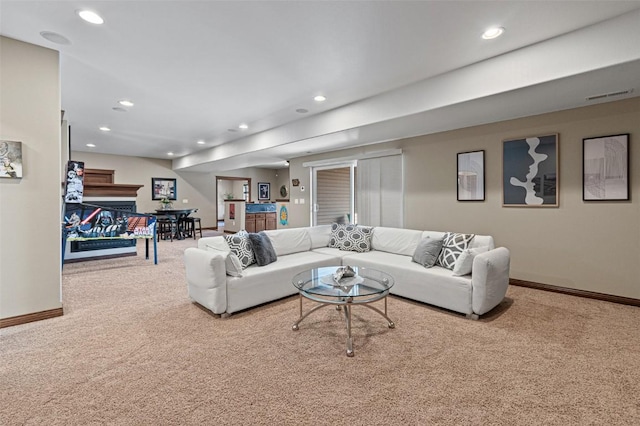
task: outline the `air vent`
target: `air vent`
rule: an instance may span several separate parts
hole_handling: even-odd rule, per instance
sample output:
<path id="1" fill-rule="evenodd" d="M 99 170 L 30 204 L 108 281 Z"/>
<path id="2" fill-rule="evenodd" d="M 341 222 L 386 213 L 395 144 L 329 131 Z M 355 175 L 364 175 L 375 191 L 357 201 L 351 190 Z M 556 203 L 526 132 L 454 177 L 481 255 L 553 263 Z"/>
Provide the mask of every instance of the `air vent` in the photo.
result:
<path id="1" fill-rule="evenodd" d="M 589 101 L 601 99 L 611 97 L 620 96 L 630 94 L 633 92 L 633 89 L 629 89 L 625 90 L 614 92 L 609 93 L 590 96 L 585 99 Z"/>

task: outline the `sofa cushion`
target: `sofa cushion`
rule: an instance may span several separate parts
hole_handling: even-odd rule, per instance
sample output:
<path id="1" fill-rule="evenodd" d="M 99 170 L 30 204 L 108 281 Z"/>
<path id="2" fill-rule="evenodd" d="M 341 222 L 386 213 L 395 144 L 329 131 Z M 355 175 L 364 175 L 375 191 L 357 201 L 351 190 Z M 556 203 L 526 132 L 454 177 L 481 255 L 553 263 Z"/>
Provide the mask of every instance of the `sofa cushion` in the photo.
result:
<path id="1" fill-rule="evenodd" d="M 471 240 L 474 238 L 475 234 L 463 234 L 451 232 L 447 232 L 444 237 L 442 249 L 440 253 L 436 264 L 444 267 L 448 269 L 453 269 L 458 258 L 463 250 L 467 249 Z"/>
<path id="2" fill-rule="evenodd" d="M 269 238 L 277 256 L 281 256 L 299 252 L 307 251 L 311 249 L 311 239 L 306 228 L 288 228 L 290 229 L 269 230 L 264 232 Z"/>
<path id="3" fill-rule="evenodd" d="M 277 260 L 277 256 L 270 239 L 263 231 L 258 233 L 249 233 L 248 235 L 256 262 L 258 266 L 264 266 L 274 262 Z"/>
<path id="4" fill-rule="evenodd" d="M 253 252 L 250 240 L 246 231 L 239 231 L 238 233 L 231 235 L 225 235 L 224 237 L 231 251 L 240 259 L 243 269 L 256 262 Z"/>
<path id="5" fill-rule="evenodd" d="M 422 238 L 428 237 L 438 239 L 444 239 L 444 237 L 446 233 L 445 232 L 437 231 L 423 231 L 422 234 Z"/>
<path id="6" fill-rule="evenodd" d="M 398 254 L 409 256 L 413 256 L 416 249 L 422 238 L 422 231 L 406 229 L 385 227 L 374 227 L 371 246 L 373 250 L 383 251 Z"/>
<path id="7" fill-rule="evenodd" d="M 490 250 L 494 249 L 495 247 L 494 241 L 492 236 L 480 235 L 476 234 L 468 246 L 468 248 L 473 248 L 486 247 Z"/>
<path id="8" fill-rule="evenodd" d="M 260 304 L 298 293 L 297 289 L 292 283 L 292 278 L 299 273 L 316 267 L 339 266 L 341 259 L 311 251 L 306 251 L 279 257 L 278 261 L 262 267 L 250 266 L 243 271 L 243 278 L 227 277 L 227 312 L 231 313 Z"/>
<path id="9" fill-rule="evenodd" d="M 439 306 L 459 312 L 472 313 L 472 281 L 471 276 L 453 276 L 451 270 L 437 266 L 428 269 L 412 261 L 411 257 L 373 250 L 367 253 L 351 253 L 343 259 L 343 265 L 367 267 L 385 272 L 393 277 L 395 283 L 389 293 Z"/>
<path id="10" fill-rule="evenodd" d="M 452 271 L 454 276 L 460 276 L 472 273 L 473 261 L 476 255 L 489 251 L 489 246 L 484 247 L 470 248 L 463 250 L 458 258 Z"/>
<path id="11" fill-rule="evenodd" d="M 348 225 L 333 223 L 332 228 L 331 236 L 328 247 L 340 248 L 340 250 L 360 252 L 367 252 L 371 250 L 371 239 L 373 227 L 354 225 Z"/>
<path id="12" fill-rule="evenodd" d="M 331 236 L 331 225 L 319 225 L 317 226 L 313 226 L 306 229 L 311 240 L 311 249 L 314 249 L 322 247 L 327 247 Z"/>
<path id="13" fill-rule="evenodd" d="M 433 267 L 437 260 L 443 244 L 443 240 L 426 237 L 419 242 L 413 254 L 412 261 L 421 265 L 427 268 Z"/>
<path id="14" fill-rule="evenodd" d="M 342 259 L 350 254 L 353 254 L 353 252 L 345 251 L 341 250 L 337 248 L 324 247 L 320 247 L 320 248 L 313 249 L 312 252 L 317 253 L 319 253 L 334 257 L 340 259 Z M 340 262 L 336 265 L 341 266 Z"/>

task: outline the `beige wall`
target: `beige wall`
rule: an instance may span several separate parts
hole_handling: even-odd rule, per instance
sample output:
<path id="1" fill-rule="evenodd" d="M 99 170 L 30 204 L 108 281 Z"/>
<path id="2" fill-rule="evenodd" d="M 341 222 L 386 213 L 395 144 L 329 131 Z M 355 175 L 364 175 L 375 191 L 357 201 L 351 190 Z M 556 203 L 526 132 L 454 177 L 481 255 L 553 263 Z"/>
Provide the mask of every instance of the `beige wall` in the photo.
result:
<path id="1" fill-rule="evenodd" d="M 272 183 L 272 194 L 273 192 L 272 199 L 283 199 L 280 193 L 281 186 L 285 185 L 288 194 L 289 194 L 290 189 L 289 168 L 285 168 L 276 170 L 276 179 L 275 183 Z M 290 197 L 287 195 L 285 198 L 286 200 Z"/>
<path id="2" fill-rule="evenodd" d="M 72 160 L 85 161 L 85 168 L 110 169 L 115 170 L 115 183 L 124 184 L 140 184 L 145 185 L 138 191 L 137 204 L 138 212 L 151 212 L 158 208 L 158 201 L 151 200 L 151 177 L 177 178 L 177 200 L 173 206 L 179 208 L 198 208 L 197 216 L 202 218 L 202 226 L 207 228 L 217 226 L 216 176 L 245 177 L 253 179 L 251 192 L 253 200 L 258 203 L 257 182 L 271 182 L 271 200 L 277 199 L 279 178 L 275 176 L 279 170 L 259 168 L 248 168 L 218 173 L 176 172 L 171 169 L 172 165 L 170 160 L 123 156 L 72 151 Z M 242 198 L 242 185 L 239 181 L 233 188 L 234 195 L 238 198 Z"/>
<path id="3" fill-rule="evenodd" d="M 309 225 L 310 190 L 309 170 L 302 167 L 302 162 L 339 157 L 391 148 L 401 148 L 404 154 L 405 174 L 405 227 L 414 229 L 447 230 L 494 235 L 497 245 L 507 246 L 512 253 L 511 277 L 551 285 L 640 299 L 640 151 L 635 145 L 640 134 L 640 97 L 631 99 L 402 140 L 355 149 L 295 159 L 291 161 L 290 178 L 299 178 L 306 191 L 302 192 L 296 187 L 291 187 L 290 219 L 293 227 Z M 559 208 L 502 208 L 502 141 L 510 138 L 540 135 L 558 132 L 559 136 Z M 582 202 L 582 138 L 630 132 L 631 202 Z M 474 203 L 456 201 L 456 153 L 481 149 L 486 150 L 486 201 Z M 305 198 L 305 205 L 293 204 L 294 198 Z"/>
<path id="4" fill-rule="evenodd" d="M 242 177 L 251 179 L 251 201 L 258 203 L 258 189 L 257 191 L 258 182 L 266 182 L 271 183 L 271 199 L 275 200 L 276 196 L 276 192 L 274 192 L 274 188 L 278 181 L 276 175 L 277 170 L 273 169 L 259 168 L 246 168 L 229 171 L 220 172 L 211 174 L 213 180 L 215 180 L 217 176 L 230 177 Z M 238 183 L 239 186 L 234 186 L 234 196 L 239 199 L 242 198 L 242 184 Z"/>
<path id="5" fill-rule="evenodd" d="M 61 227 L 60 223 L 61 205 L 60 189 L 61 163 L 61 137 L 59 59 L 58 52 L 0 36 L 0 140 L 22 141 L 23 157 L 23 179 L 0 179 L 0 314 L 0 318 L 5 318 L 61 308 Z"/>
<path id="6" fill-rule="evenodd" d="M 91 153 L 73 151 L 72 156 L 73 160 L 85 162 L 85 168 L 108 169 L 115 170 L 115 184 L 140 184 L 145 186 L 138 190 L 138 195 L 136 201 L 138 212 L 152 212 L 159 207 L 158 200 L 152 200 L 151 183 L 151 177 L 170 178 L 175 178 L 177 187 L 177 199 L 174 203 L 174 208 L 198 208 L 197 216 L 201 218 L 203 227 L 214 227 L 217 223 L 215 214 L 215 182 L 209 174 L 184 172 L 176 173 L 171 168 L 171 161 L 167 160 Z"/>

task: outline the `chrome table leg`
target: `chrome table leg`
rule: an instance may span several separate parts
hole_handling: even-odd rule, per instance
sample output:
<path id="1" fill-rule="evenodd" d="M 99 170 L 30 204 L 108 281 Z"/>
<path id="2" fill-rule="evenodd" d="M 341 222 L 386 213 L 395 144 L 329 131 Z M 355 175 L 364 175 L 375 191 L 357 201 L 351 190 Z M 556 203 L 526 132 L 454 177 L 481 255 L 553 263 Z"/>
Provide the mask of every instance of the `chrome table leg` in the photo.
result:
<path id="1" fill-rule="evenodd" d="M 346 321 L 347 329 L 346 355 L 349 357 L 353 357 L 354 355 L 353 347 L 353 343 L 351 331 L 351 309 L 352 307 L 349 301 L 344 307 Z"/>

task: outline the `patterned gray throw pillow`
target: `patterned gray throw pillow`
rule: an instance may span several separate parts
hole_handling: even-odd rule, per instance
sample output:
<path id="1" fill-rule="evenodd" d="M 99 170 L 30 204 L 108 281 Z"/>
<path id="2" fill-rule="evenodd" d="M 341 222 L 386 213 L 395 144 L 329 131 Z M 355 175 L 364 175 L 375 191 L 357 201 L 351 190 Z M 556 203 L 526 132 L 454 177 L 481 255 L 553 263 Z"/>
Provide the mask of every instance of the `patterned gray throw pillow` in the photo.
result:
<path id="1" fill-rule="evenodd" d="M 416 248 L 413 256 L 412 261 L 421 265 L 427 268 L 431 268 L 435 265 L 442 248 L 443 240 L 428 237 L 424 237 L 420 242 Z"/>
<path id="2" fill-rule="evenodd" d="M 344 233 L 346 225 L 342 224 L 334 223 L 331 226 L 331 232 L 329 242 L 327 246 L 333 248 L 339 248 L 339 241 L 344 238 Z"/>
<path id="3" fill-rule="evenodd" d="M 438 257 L 436 264 L 449 269 L 453 269 L 458 258 L 463 250 L 467 249 L 470 242 L 474 238 L 475 234 L 464 234 L 449 232 L 447 232 L 444 237 L 443 242 L 443 246 Z"/>
<path id="4" fill-rule="evenodd" d="M 367 252 L 371 250 L 371 240 L 373 227 L 354 225 L 347 225 L 334 223 L 332 226 L 332 230 L 330 240 L 328 246 L 337 248 L 344 251 Z"/>
<path id="5" fill-rule="evenodd" d="M 231 252 L 238 257 L 242 265 L 243 269 L 256 262 L 250 240 L 246 231 L 242 230 L 235 234 L 231 235 L 225 235 L 224 237 L 231 250 Z"/>

